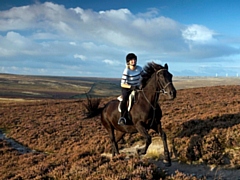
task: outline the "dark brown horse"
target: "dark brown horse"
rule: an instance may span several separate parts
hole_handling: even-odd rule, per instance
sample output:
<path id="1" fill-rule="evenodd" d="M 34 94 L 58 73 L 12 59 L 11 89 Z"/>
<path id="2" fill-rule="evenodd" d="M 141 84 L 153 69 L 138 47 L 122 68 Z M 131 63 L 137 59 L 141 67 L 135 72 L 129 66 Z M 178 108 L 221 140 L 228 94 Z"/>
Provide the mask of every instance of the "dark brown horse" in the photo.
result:
<path id="1" fill-rule="evenodd" d="M 160 93 L 168 94 L 170 100 L 176 98 L 176 91 L 173 85 L 172 80 L 172 74 L 168 70 L 168 65 L 162 66 L 153 62 L 148 64 L 143 68 L 142 81 L 142 88 L 137 93 L 136 101 L 133 106 L 129 113 L 132 121 L 126 125 L 118 125 L 118 120 L 120 117 L 120 113 L 118 110 L 119 100 L 112 100 L 103 108 L 101 116 L 101 121 L 103 125 L 107 130 L 110 136 L 111 141 L 112 145 L 112 156 L 119 153 L 117 142 L 127 133 L 135 133 L 139 132 L 145 139 L 146 143 L 144 148 L 137 151 L 139 155 L 146 154 L 148 148 L 151 143 L 151 137 L 148 133 L 148 130 L 151 129 L 155 130 L 161 137 L 163 142 L 164 148 L 164 161 L 166 164 L 166 166 L 171 166 L 171 161 L 170 157 L 165 133 L 162 129 L 161 124 L 162 111 L 158 103 Z M 116 131 L 116 133 L 113 132 Z"/>

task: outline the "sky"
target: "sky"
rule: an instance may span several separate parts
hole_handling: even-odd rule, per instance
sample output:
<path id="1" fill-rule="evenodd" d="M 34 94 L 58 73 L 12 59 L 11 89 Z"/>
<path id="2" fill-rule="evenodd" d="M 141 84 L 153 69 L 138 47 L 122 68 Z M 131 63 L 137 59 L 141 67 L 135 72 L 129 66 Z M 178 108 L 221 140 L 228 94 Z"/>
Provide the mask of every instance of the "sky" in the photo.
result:
<path id="1" fill-rule="evenodd" d="M 52 0 L 47 1 L 41 0 L 0 0 L 0 73 L 5 73 L 27 75 L 40 75 L 86 77 L 107 77 L 120 78 L 126 63 L 125 58 L 128 53 L 135 53 L 138 58 L 138 65 L 144 67 L 149 61 L 164 65 L 167 62 L 170 72 L 175 76 L 208 76 L 212 77 L 221 76 L 240 77 L 240 0 L 153 0 L 149 1 L 141 0 L 123 0 L 119 1 L 107 0 Z"/>

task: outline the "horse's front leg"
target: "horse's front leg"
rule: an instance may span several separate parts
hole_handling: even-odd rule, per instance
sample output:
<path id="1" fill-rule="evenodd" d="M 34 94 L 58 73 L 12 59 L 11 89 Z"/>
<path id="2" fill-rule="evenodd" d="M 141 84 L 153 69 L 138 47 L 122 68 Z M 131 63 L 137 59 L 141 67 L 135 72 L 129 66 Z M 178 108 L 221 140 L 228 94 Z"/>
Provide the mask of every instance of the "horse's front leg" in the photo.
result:
<path id="1" fill-rule="evenodd" d="M 113 127 L 112 127 L 108 129 L 110 137 L 110 138 L 112 145 L 112 157 L 116 156 L 114 155 L 117 154 L 118 156 L 119 152 L 117 143 L 115 139 L 114 131 Z"/>
<path id="2" fill-rule="evenodd" d="M 167 167 L 171 166 L 171 162 L 170 155 L 167 143 L 167 139 L 166 134 L 163 130 L 161 124 L 162 111 L 159 104 L 157 104 L 156 110 L 155 114 L 156 112 L 155 123 L 157 124 L 153 125 L 153 129 L 159 134 L 162 140 L 164 149 L 164 159 L 163 161 L 166 167 L 167 165 Z"/>
<path id="3" fill-rule="evenodd" d="M 171 166 L 171 160 L 169 151 L 167 143 L 167 139 L 166 134 L 163 130 L 161 126 L 161 121 L 157 126 L 158 132 L 163 142 L 164 150 L 164 161 L 163 161 L 166 167 L 167 165 L 167 167 Z"/>
<path id="4" fill-rule="evenodd" d="M 144 124 L 143 122 L 139 122 L 136 124 L 136 128 L 141 135 L 145 138 L 145 147 L 141 149 L 138 149 L 137 151 L 139 155 L 142 155 L 146 154 L 148 148 L 152 141 L 151 137 L 148 133 L 145 127 L 144 128 Z"/>

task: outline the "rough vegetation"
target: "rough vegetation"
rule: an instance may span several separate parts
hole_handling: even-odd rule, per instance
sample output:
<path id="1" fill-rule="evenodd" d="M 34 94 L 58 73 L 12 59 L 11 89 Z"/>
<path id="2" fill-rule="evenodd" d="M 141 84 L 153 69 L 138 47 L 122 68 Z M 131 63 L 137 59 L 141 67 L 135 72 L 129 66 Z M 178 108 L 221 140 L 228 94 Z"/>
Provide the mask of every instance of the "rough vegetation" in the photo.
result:
<path id="1" fill-rule="evenodd" d="M 118 155 L 113 160 L 101 154 L 111 152 L 111 148 L 107 132 L 101 124 L 99 116 L 92 118 L 84 119 L 86 110 L 87 99 L 75 100 L 46 100 L 26 102 L 17 102 L 1 103 L 0 110 L 0 128 L 7 136 L 12 138 L 23 145 L 31 149 L 32 151 L 25 153 L 20 152 L 12 147 L 10 143 L 4 139 L 0 139 L 0 179 L 104 179 L 131 179 L 135 180 L 146 179 L 207 179 L 204 177 L 199 178 L 195 176 L 189 175 L 179 171 L 172 175 L 168 174 L 153 161 L 136 156 L 127 157 L 125 153 Z M 225 168 L 232 168 L 238 172 L 240 168 L 240 96 L 240 85 L 231 85 L 227 86 L 220 86 L 186 89 L 178 90 L 177 97 L 174 101 L 165 100 L 163 96 L 159 101 L 163 112 L 162 124 L 167 136 L 172 155 L 172 159 L 186 163 L 203 164 Z M 134 135 L 125 137 L 125 142 L 118 145 L 121 148 L 133 146 L 136 141 L 142 140 L 138 133 Z M 99 106 L 102 107 L 109 101 L 116 97 L 110 97 L 108 98 L 102 98 Z M 158 136 L 151 131 L 152 136 Z"/>

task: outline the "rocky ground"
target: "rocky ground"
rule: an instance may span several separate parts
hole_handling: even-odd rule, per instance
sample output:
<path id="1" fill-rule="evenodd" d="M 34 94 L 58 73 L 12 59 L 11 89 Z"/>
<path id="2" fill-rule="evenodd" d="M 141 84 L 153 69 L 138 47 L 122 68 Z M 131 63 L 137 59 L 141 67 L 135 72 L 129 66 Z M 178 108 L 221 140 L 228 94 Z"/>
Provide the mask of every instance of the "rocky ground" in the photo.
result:
<path id="1" fill-rule="evenodd" d="M 102 155 L 110 152 L 111 148 L 107 132 L 101 124 L 99 116 L 88 119 L 84 119 L 86 110 L 84 104 L 87 100 L 48 100 L 19 102 L 15 101 L 3 102 L 0 107 L 0 127 L 1 131 L 0 142 L 0 179 L 97 179 L 208 179 L 240 179 L 240 85 L 203 87 L 178 90 L 177 97 L 174 101 L 165 100 L 163 96 L 159 101 L 163 112 L 162 124 L 167 136 L 172 155 L 173 163 L 171 167 L 167 168 L 162 165 L 161 154 L 150 153 L 144 158 L 129 154 L 123 151 L 120 155 L 112 159 Z M 134 147 L 143 140 L 138 134 L 131 135 L 126 135 L 124 143 L 119 144 L 121 150 Z M 28 151 L 19 151 L 18 146 L 13 146 L 13 141 L 28 149 Z M 101 99 L 101 106 L 116 97 L 110 97 Z M 157 135 L 150 131 L 149 133 L 156 139 Z"/>

